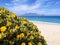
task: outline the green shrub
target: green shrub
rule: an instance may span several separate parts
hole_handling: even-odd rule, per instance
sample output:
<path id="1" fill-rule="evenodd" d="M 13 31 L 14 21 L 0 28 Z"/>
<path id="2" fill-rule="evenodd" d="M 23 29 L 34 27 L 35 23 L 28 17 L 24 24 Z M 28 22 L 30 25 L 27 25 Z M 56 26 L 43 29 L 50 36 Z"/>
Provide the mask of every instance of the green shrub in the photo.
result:
<path id="1" fill-rule="evenodd" d="M 42 36 L 40 31 L 38 30 L 37 26 L 33 24 L 33 23 L 28 21 L 27 19 L 20 17 L 17 16 L 13 13 L 4 8 L 0 8 L 0 45 L 47 45 L 45 40 L 43 36 Z"/>

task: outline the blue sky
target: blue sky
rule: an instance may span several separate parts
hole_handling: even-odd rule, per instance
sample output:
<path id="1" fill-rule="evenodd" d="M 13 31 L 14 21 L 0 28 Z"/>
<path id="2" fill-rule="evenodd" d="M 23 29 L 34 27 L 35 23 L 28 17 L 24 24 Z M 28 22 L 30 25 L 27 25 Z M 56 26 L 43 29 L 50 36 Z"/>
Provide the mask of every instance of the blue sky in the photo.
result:
<path id="1" fill-rule="evenodd" d="M 0 6 L 3 7 L 7 8 L 8 9 L 18 15 L 20 15 L 28 13 L 36 13 L 41 15 L 41 14 L 45 15 L 49 15 L 47 16 L 52 15 L 56 15 L 54 16 L 59 15 L 60 15 L 60 0 L 0 0 Z"/>

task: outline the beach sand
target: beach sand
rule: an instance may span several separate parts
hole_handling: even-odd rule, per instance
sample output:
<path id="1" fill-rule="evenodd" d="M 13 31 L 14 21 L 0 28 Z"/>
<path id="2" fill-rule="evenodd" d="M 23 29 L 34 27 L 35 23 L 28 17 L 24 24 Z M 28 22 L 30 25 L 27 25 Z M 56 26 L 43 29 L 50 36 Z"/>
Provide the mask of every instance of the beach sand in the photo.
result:
<path id="1" fill-rule="evenodd" d="M 41 33 L 44 37 L 46 40 L 48 45 L 60 45 L 60 24 L 50 23 L 43 22 L 31 21 L 32 22 L 36 25 L 41 32 Z"/>

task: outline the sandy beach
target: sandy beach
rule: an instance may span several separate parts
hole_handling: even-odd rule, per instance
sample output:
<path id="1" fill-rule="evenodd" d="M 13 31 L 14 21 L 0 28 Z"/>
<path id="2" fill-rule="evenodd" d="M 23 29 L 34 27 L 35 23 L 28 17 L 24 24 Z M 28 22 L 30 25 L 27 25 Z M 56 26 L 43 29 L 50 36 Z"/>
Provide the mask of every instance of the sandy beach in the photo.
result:
<path id="1" fill-rule="evenodd" d="M 41 32 L 41 33 L 44 37 L 46 40 L 48 45 L 60 45 L 60 24 L 52 23 L 40 22 L 34 21 L 30 21 L 32 22 L 36 25 Z"/>

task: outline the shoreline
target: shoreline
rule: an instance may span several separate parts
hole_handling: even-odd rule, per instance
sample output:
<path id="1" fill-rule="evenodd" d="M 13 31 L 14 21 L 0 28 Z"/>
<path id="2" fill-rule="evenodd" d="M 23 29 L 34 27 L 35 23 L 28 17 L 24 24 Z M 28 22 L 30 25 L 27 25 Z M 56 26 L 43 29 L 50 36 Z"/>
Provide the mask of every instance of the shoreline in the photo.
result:
<path id="1" fill-rule="evenodd" d="M 56 24 L 60 25 L 60 23 L 50 22 L 39 21 L 35 21 L 29 20 L 31 22 L 36 22 L 43 23 L 52 24 Z"/>
<path id="2" fill-rule="evenodd" d="M 60 33 L 60 24 L 56 23 L 43 22 L 37 21 L 31 21 L 29 22 L 33 22 L 38 28 L 41 32 L 41 33 L 44 37 L 46 40 L 48 45 L 60 45 L 60 35 L 59 37 Z"/>

